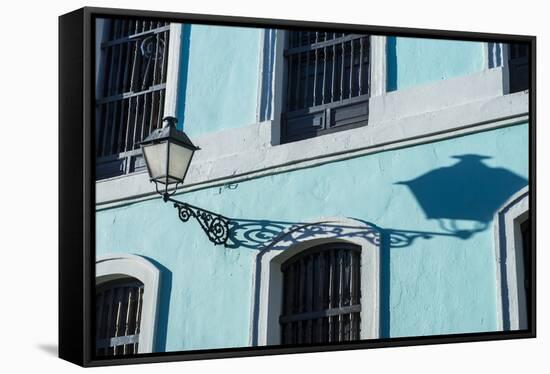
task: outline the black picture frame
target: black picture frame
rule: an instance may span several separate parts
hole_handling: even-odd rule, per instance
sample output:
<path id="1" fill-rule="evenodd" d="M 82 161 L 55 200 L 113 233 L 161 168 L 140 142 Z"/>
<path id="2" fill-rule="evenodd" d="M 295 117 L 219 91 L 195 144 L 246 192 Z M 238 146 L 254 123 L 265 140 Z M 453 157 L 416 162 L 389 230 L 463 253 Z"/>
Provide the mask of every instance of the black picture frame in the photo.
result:
<path id="1" fill-rule="evenodd" d="M 339 351 L 343 350 L 512 339 L 536 337 L 536 151 L 536 38 L 531 36 L 377 26 L 223 16 L 152 11 L 85 7 L 59 17 L 59 357 L 81 366 L 98 366 L 266 355 L 314 352 Z M 96 17 L 114 17 L 160 19 L 174 22 L 255 27 L 277 27 L 291 29 L 333 29 L 399 36 L 422 37 L 476 41 L 528 42 L 530 67 L 529 74 L 529 197 L 532 241 L 531 288 L 529 326 L 528 330 L 383 339 L 327 345 L 287 346 L 267 346 L 142 354 L 121 358 L 94 358 L 93 321 L 94 260 L 95 256 L 95 207 L 94 108 L 94 21 Z"/>

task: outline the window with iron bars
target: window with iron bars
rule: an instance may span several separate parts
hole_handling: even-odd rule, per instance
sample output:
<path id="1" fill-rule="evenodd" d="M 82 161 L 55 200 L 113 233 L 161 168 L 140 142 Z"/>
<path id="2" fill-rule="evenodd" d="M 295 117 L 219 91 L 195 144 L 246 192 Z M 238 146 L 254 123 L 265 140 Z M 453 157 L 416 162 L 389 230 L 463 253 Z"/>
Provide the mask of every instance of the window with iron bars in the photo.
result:
<path id="1" fill-rule="evenodd" d="M 144 288 L 144 284 L 135 279 L 129 277 L 104 283 L 96 287 L 96 355 L 100 356 L 111 355 L 115 356 L 119 355 L 134 354 L 138 353 L 138 349 L 143 298 Z"/>
<path id="2" fill-rule="evenodd" d="M 100 179 L 133 172 L 145 168 L 138 143 L 155 129 L 162 126 L 167 70 L 169 34 L 169 23 L 163 21 L 112 19 L 105 22 L 105 32 L 107 36 L 101 43 L 99 51 L 101 63 L 98 70 L 96 100 L 96 178 Z"/>
<path id="3" fill-rule="evenodd" d="M 509 44 L 509 81 L 510 93 L 526 90 L 529 88 L 529 56 L 528 54 L 529 50 L 528 44 L 523 44 L 517 43 L 515 44 Z"/>
<path id="4" fill-rule="evenodd" d="M 282 129 L 281 138 L 283 143 L 299 140 L 367 124 L 370 76 L 369 72 L 370 40 L 369 35 L 305 31 L 289 31 L 287 45 L 284 53 L 286 61 L 286 87 L 284 111 L 282 115 Z"/>
<path id="5" fill-rule="evenodd" d="M 283 310 L 280 318 L 281 332 L 281 340 L 283 344 L 322 343 L 360 340 L 360 314 L 361 310 L 360 297 L 360 247 L 354 245 L 342 243 L 319 245 L 290 258 L 282 265 L 283 279 Z"/>

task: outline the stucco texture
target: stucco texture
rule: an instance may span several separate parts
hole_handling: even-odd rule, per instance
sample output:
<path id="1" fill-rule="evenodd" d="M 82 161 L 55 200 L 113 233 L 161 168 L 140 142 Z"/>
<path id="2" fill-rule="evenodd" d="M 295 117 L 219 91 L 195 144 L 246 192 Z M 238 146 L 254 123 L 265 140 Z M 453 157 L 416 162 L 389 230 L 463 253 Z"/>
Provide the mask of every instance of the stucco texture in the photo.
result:
<path id="1" fill-rule="evenodd" d="M 210 132 L 249 125 L 255 123 L 259 76 L 260 41 L 263 29 L 199 25 L 184 25 L 182 33 L 180 76 L 177 107 L 179 120 L 188 135 L 195 136 Z"/>
<path id="2" fill-rule="evenodd" d="M 437 81 L 474 73 L 482 71 L 485 65 L 484 43 L 480 42 L 457 41 L 400 37 L 387 37 L 387 87 L 388 91 L 398 90 Z"/>
<path id="3" fill-rule="evenodd" d="M 491 331 L 497 329 L 495 254 L 491 215 L 507 197 L 527 184 L 528 156 L 528 125 L 520 124 L 491 131 L 369 155 L 241 182 L 232 189 L 214 187 L 176 196 L 181 200 L 242 220 L 252 220 L 260 229 L 274 222 L 298 223 L 329 216 L 350 217 L 376 224 L 397 241 L 382 245 L 380 318 L 382 337 L 391 337 Z M 181 222 L 174 207 L 157 199 L 97 210 L 96 231 L 96 254 L 133 253 L 152 259 L 162 270 L 162 285 L 156 351 L 168 351 L 248 346 L 251 326 L 255 262 L 258 251 L 254 244 L 230 249 L 212 245 L 195 221 Z M 425 201 L 425 196 L 432 196 L 439 202 L 437 207 Z M 399 245 L 399 237 L 410 237 Z"/>

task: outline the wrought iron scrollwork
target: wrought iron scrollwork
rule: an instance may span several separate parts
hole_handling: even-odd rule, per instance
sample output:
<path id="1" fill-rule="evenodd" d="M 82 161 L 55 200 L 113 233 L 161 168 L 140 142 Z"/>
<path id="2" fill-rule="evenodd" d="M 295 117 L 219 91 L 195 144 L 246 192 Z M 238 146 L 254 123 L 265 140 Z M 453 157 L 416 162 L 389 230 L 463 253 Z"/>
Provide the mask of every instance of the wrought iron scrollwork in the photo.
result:
<path id="1" fill-rule="evenodd" d="M 167 199 L 174 203 L 174 207 L 178 208 L 178 215 L 181 221 L 186 222 L 193 216 L 199 223 L 204 232 L 206 233 L 210 241 L 217 245 L 226 245 L 229 235 L 229 229 L 230 219 L 226 217 L 195 206 L 170 199 Z"/>

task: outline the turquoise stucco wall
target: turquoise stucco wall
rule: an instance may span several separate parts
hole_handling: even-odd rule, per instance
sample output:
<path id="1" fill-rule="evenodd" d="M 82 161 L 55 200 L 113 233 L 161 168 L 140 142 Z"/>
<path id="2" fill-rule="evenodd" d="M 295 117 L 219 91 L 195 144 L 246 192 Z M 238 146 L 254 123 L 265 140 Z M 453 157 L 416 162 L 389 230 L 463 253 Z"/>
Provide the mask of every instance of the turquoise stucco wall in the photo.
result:
<path id="1" fill-rule="evenodd" d="M 209 188 L 178 196 L 183 200 L 234 218 L 291 222 L 304 222 L 327 216 L 344 216 L 371 222 L 389 232 L 432 233 L 430 239 L 418 238 L 406 247 L 383 246 L 381 270 L 381 319 L 382 335 L 391 337 L 486 331 L 496 330 L 495 262 L 492 221 L 486 219 L 487 212 L 527 183 L 528 157 L 528 130 L 525 124 L 356 158 L 240 182 L 235 189 Z M 163 271 L 163 284 L 156 350 L 163 351 L 248 346 L 249 338 L 254 266 L 257 250 L 253 248 L 228 249 L 211 245 L 196 222 L 180 223 L 175 208 L 156 199 L 97 211 L 96 240 L 97 255 L 121 252 L 143 255 L 157 262 Z M 460 229 L 472 229 L 471 217 L 479 217 L 478 231 L 468 237 L 436 217 L 446 213 L 437 207 L 431 207 L 419 198 L 427 193 L 439 201 L 449 201 L 449 212 Z M 401 183 L 427 180 L 422 194 Z M 460 220 L 460 206 L 466 207 L 470 220 Z M 466 154 L 488 157 L 484 159 L 469 156 L 461 159 L 453 157 Z M 467 187 L 453 190 L 457 183 Z"/>
<path id="2" fill-rule="evenodd" d="M 249 125 L 255 122 L 259 76 L 260 40 L 263 29 L 199 25 L 184 25 L 182 32 L 181 57 L 182 55 L 178 99 L 178 117 L 190 136 L 195 136 L 210 132 Z"/>
<path id="3" fill-rule="evenodd" d="M 474 73 L 482 71 L 485 65 L 484 43 L 480 42 L 457 41 L 400 37 L 387 37 L 387 90 L 391 91 L 408 88 L 414 86 Z"/>
<path id="4" fill-rule="evenodd" d="M 182 59 L 180 72 L 177 116 L 180 120 L 180 124 L 191 137 L 226 129 L 247 126 L 256 122 L 256 113 L 260 75 L 260 61 L 262 42 L 262 29 L 199 25 L 183 25 L 181 52 Z M 478 72 L 484 69 L 484 43 L 400 37 L 387 37 L 387 90 L 393 91 Z"/>

